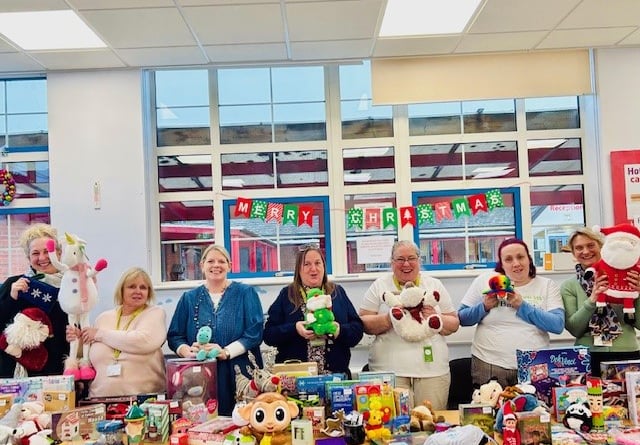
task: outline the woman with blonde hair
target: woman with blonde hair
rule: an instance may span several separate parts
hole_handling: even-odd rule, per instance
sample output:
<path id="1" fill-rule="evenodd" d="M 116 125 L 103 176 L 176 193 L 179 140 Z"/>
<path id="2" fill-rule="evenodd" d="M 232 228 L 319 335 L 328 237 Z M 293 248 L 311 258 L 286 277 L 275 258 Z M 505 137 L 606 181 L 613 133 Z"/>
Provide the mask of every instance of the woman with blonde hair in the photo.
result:
<path id="1" fill-rule="evenodd" d="M 568 246 L 576 261 L 576 277 L 567 280 L 561 284 L 561 294 L 565 310 L 565 327 L 576 339 L 575 344 L 589 346 L 591 358 L 591 371 L 593 375 L 600 376 L 600 362 L 608 360 L 640 359 L 640 347 L 636 335 L 636 329 L 640 329 L 640 318 L 636 317 L 631 324 L 620 321 L 624 319 L 622 304 L 608 302 L 600 314 L 596 309 L 597 295 L 608 290 L 608 280 L 606 275 L 592 276 L 589 279 L 585 278 L 585 270 L 600 260 L 603 240 L 599 234 L 587 228 L 579 228 L 570 235 L 568 242 Z M 640 292 L 640 277 L 636 271 L 628 271 L 627 280 Z M 635 311 L 640 314 L 640 299 L 635 299 Z"/>
<path id="2" fill-rule="evenodd" d="M 101 313 L 92 326 L 85 328 L 82 332 L 76 327 L 70 325 L 67 329 L 67 337 L 69 341 L 79 337 L 91 345 L 89 354 L 90 360 L 96 371 L 96 377 L 90 384 L 89 397 L 104 397 L 165 392 L 166 381 L 162 346 L 166 339 L 166 315 L 164 309 L 155 305 L 155 294 L 150 277 L 146 271 L 138 267 L 132 267 L 124 272 L 117 283 L 114 295 L 115 308 Z"/>
<path id="3" fill-rule="evenodd" d="M 184 293 L 178 302 L 167 335 L 169 347 L 180 357 L 195 357 L 199 349 L 217 350 L 217 391 L 220 415 L 231 415 L 235 402 L 235 377 L 234 364 L 245 370 L 249 365 L 248 351 L 252 352 L 259 366 L 262 366 L 260 347 L 262 340 L 264 315 L 260 301 L 254 288 L 245 284 L 229 280 L 226 276 L 231 269 L 230 255 L 224 247 L 210 244 L 204 251 L 200 265 L 205 279 L 204 283 L 195 288 Z M 196 340 L 197 331 L 203 326 L 210 326 L 213 334 L 210 343 L 201 346 Z"/>

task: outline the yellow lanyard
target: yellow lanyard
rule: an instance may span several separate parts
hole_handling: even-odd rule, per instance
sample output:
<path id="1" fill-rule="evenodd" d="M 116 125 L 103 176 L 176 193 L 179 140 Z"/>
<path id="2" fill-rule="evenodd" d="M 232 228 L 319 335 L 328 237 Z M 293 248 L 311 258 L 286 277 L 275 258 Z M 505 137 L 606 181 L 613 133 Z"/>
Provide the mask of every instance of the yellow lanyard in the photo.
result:
<path id="1" fill-rule="evenodd" d="M 122 330 L 127 331 L 129 327 L 135 318 L 144 310 L 146 306 L 144 306 L 137 309 L 133 312 L 131 317 L 126 324 Z M 117 315 L 116 330 L 120 330 L 120 324 L 122 313 L 122 306 L 120 306 L 117 311 Z M 113 357 L 116 362 L 122 352 L 119 350 L 114 348 Z"/>
<path id="2" fill-rule="evenodd" d="M 405 286 L 401 285 L 395 276 L 393 276 L 393 281 L 398 291 L 400 291 L 405 288 L 403 287 Z M 414 280 L 413 282 L 416 287 L 419 287 L 420 281 L 420 277 L 419 274 L 416 278 L 415 282 Z"/>

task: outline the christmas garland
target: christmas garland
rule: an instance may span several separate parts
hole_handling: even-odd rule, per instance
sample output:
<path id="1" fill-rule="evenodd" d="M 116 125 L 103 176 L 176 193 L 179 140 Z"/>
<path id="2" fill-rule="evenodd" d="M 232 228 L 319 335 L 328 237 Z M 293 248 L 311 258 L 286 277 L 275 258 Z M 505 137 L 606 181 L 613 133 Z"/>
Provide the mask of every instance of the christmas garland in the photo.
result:
<path id="1" fill-rule="evenodd" d="M 16 188 L 15 181 L 12 174 L 8 171 L 0 168 L 0 180 L 5 188 L 1 193 L 0 198 L 0 206 L 6 206 L 10 205 L 13 201 L 16 193 Z"/>

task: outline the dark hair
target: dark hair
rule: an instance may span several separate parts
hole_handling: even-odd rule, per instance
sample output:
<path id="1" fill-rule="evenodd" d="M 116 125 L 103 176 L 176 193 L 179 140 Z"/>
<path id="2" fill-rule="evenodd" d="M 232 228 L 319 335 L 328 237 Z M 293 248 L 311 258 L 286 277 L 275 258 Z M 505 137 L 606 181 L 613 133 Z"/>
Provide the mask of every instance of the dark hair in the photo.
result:
<path id="1" fill-rule="evenodd" d="M 313 245 L 306 245 L 303 249 L 299 250 L 296 257 L 294 277 L 293 283 L 289 285 L 288 294 L 289 299 L 296 310 L 305 302 L 301 290 L 304 286 L 302 281 L 300 272 L 303 266 L 306 254 L 311 251 L 316 251 L 320 255 L 324 269 L 323 277 L 321 285 L 324 289 L 325 293 L 331 295 L 335 287 L 333 283 L 328 280 L 326 265 L 326 261 L 320 247 Z"/>
<path id="2" fill-rule="evenodd" d="M 501 255 L 503 248 L 509 245 L 516 244 L 523 246 L 526 252 L 530 263 L 528 276 L 533 279 L 536 275 L 536 268 L 532 257 L 529 251 L 527 244 L 523 241 L 519 239 L 515 238 L 510 238 L 505 240 L 499 245 L 498 250 L 498 260 L 496 264 L 495 271 L 502 274 L 506 274 L 505 273 L 502 263 Z"/>

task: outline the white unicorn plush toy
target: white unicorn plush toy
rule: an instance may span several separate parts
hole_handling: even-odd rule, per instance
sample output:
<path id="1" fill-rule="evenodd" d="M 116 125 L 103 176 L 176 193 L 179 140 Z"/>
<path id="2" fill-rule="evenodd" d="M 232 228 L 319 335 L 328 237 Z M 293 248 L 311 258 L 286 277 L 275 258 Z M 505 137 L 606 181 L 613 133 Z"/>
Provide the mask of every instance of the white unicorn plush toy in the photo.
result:
<path id="1" fill-rule="evenodd" d="M 89 313 L 96 305 L 98 298 L 98 293 L 94 278 L 97 273 L 107 267 L 107 261 L 103 259 L 98 260 L 94 268 L 89 265 L 89 261 L 85 253 L 86 242 L 73 234 L 65 233 L 60 260 L 55 255 L 55 242 L 51 239 L 47 244 L 50 261 L 63 274 L 58 296 L 58 301 L 61 307 L 69 316 L 69 323 L 74 326 L 78 326 L 82 329 L 89 326 Z M 70 353 L 65 362 L 65 375 L 73 375 L 75 380 L 92 380 L 95 376 L 95 371 L 89 362 L 89 344 L 83 344 L 82 357 L 78 362 L 78 355 L 79 339 L 70 342 Z"/>

